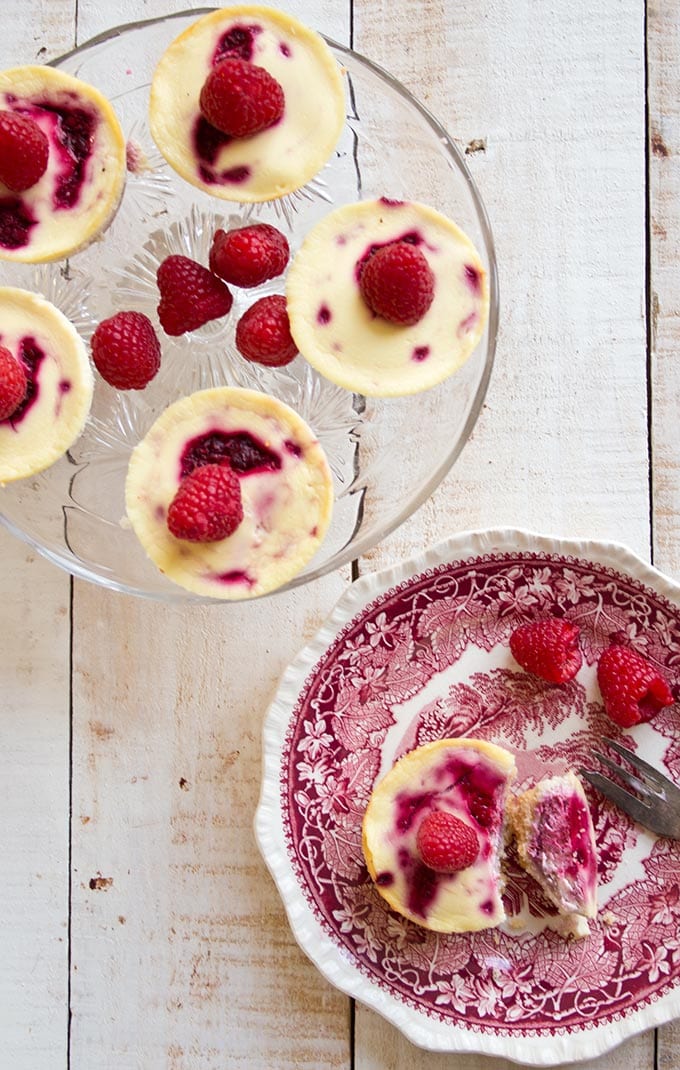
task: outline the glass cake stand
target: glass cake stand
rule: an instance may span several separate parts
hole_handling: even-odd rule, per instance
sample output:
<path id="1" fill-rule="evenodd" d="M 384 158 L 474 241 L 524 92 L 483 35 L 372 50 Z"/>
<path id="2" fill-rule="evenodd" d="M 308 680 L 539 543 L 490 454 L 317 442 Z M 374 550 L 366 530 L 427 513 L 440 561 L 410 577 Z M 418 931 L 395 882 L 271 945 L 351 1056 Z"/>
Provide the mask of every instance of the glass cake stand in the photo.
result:
<path id="1" fill-rule="evenodd" d="M 150 137 L 147 114 L 150 77 L 164 49 L 202 13 L 195 10 L 115 28 L 55 61 L 53 65 L 98 87 L 112 102 L 127 138 L 130 167 L 123 199 L 112 225 L 99 240 L 66 261 L 41 266 L 0 264 L 0 283 L 41 292 L 69 317 L 87 342 L 99 321 L 123 308 L 144 312 L 157 324 L 156 268 L 167 255 L 180 252 L 206 264 L 214 230 L 256 221 L 273 223 L 287 234 L 293 254 L 311 227 L 334 206 L 382 196 L 431 204 L 458 222 L 477 246 L 490 278 L 490 315 L 484 338 L 460 371 L 436 388 L 398 399 L 365 398 L 322 379 L 301 357 L 282 369 L 270 369 L 246 363 L 234 348 L 234 330 L 241 313 L 259 296 L 283 290 L 281 277 L 245 293 L 234 288 L 234 305 L 229 316 L 179 338 L 169 338 L 159 329 L 164 356 L 160 372 L 144 391 L 117 392 L 97 376 L 92 412 L 82 435 L 63 458 L 41 474 L 0 488 L 0 519 L 8 529 L 69 572 L 114 589 L 168 602 L 204 601 L 170 582 L 147 558 L 125 518 L 124 486 L 129 454 L 166 406 L 181 396 L 219 384 L 264 390 L 292 406 L 313 428 L 325 450 L 334 476 L 334 511 L 330 530 L 314 558 L 282 591 L 317 578 L 362 555 L 401 523 L 428 498 L 458 457 L 478 418 L 492 369 L 498 320 L 498 285 L 492 234 L 482 201 L 458 147 L 446 131 L 404 87 L 372 62 L 331 40 L 328 44 L 346 74 L 347 121 L 333 157 L 310 184 L 284 199 L 257 206 L 218 201 L 180 179 L 163 160 Z"/>

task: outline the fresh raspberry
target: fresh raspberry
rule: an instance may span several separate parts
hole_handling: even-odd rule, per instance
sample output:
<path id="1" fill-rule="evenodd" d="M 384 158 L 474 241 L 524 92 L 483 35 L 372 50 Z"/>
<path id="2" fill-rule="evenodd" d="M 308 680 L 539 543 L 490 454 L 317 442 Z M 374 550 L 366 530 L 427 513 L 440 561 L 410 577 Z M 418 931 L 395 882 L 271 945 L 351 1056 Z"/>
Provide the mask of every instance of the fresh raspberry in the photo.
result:
<path id="1" fill-rule="evenodd" d="M 598 660 L 597 677 L 606 713 L 617 724 L 623 727 L 630 727 L 638 723 L 651 720 L 660 709 L 673 703 L 674 699 L 667 682 L 655 667 L 641 655 L 631 648 L 616 644 L 606 649 Z"/>
<path id="2" fill-rule="evenodd" d="M 420 321 L 431 305 L 434 295 L 434 275 L 423 253 L 412 242 L 396 241 L 380 248 L 364 263 L 359 276 L 359 289 L 366 304 L 375 314 L 392 323 L 400 325 L 412 325 Z"/>
<path id="3" fill-rule="evenodd" d="M 200 110 L 206 120 L 223 133 L 237 138 L 251 136 L 273 125 L 282 116 L 284 107 L 284 94 L 281 85 L 266 69 L 239 58 L 226 58 L 212 69 L 201 90 L 199 101 Z"/>
<path id="4" fill-rule="evenodd" d="M 237 349 L 249 361 L 267 366 L 278 367 L 289 363 L 296 357 L 298 350 L 296 344 L 291 335 L 285 297 L 278 295 L 271 295 L 258 300 L 244 313 L 237 324 L 235 340 Z"/>
<path id="5" fill-rule="evenodd" d="M 27 387 L 27 379 L 25 367 L 21 361 L 15 357 L 9 349 L 0 345 L 0 420 L 6 420 L 15 412 L 25 396 Z"/>
<path id="6" fill-rule="evenodd" d="M 168 529 L 176 538 L 196 542 L 212 542 L 221 540 L 232 534 L 243 520 L 243 512 L 240 483 L 236 474 L 228 464 L 208 464 L 197 468 L 183 479 L 168 509 L 167 518 Z"/>
<path id="7" fill-rule="evenodd" d="M 48 138 L 35 121 L 28 117 L 11 111 L 0 111 L 0 181 L 12 192 L 22 192 L 35 185 L 45 172 L 48 164 L 49 148 Z"/>
<path id="8" fill-rule="evenodd" d="M 419 826 L 416 838 L 417 851 L 422 861 L 432 870 L 442 873 L 452 873 L 468 868 L 477 858 L 479 851 L 479 841 L 473 828 L 448 811 L 436 810 L 428 813 Z"/>
<path id="9" fill-rule="evenodd" d="M 94 363 L 102 377 L 112 386 L 122 389 L 142 389 L 153 379 L 160 367 L 161 355 L 160 344 L 151 321 L 142 313 L 131 311 L 122 311 L 99 323 L 91 339 L 91 346 Z"/>
<path id="10" fill-rule="evenodd" d="M 209 321 L 226 315 L 231 309 L 233 298 L 225 283 L 200 264 L 185 256 L 172 254 L 162 262 L 157 271 L 157 281 L 161 297 L 158 307 L 159 319 L 166 334 L 176 336 L 199 328 Z"/>
<path id="11" fill-rule="evenodd" d="M 268 224 L 255 224 L 226 232 L 220 229 L 215 234 L 210 252 L 209 261 L 210 270 L 228 283 L 244 288 L 251 288 L 282 274 L 288 262 L 289 246 L 286 237 L 276 228 Z"/>
<path id="12" fill-rule="evenodd" d="M 521 667 L 549 682 L 557 684 L 569 681 L 576 675 L 581 666 L 582 656 L 578 643 L 579 629 L 578 625 L 563 619 L 550 618 L 521 625 L 510 636 L 510 648 L 514 657 Z"/>

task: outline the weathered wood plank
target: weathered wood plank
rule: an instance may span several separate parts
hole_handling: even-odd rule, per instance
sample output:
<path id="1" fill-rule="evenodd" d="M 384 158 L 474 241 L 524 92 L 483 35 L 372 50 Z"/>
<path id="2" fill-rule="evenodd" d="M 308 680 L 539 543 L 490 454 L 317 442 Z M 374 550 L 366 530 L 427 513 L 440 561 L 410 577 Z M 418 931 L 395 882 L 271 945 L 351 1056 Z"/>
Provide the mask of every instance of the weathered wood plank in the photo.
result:
<path id="1" fill-rule="evenodd" d="M 3 845 L 3 864 L 0 868 L 0 896 L 4 920 L 0 936 L 0 1034 L 3 1038 L 3 1057 L 15 1070 L 62 1070 L 66 1067 L 68 958 L 69 733 L 69 578 L 3 530 L 0 537 L 3 566 L 3 596 L 2 600 L 3 668 L 0 677 L 0 752 L 2 764 L 3 805 L 0 811 L 0 841 Z"/>
<path id="2" fill-rule="evenodd" d="M 650 553 L 645 388 L 645 254 L 644 6 L 641 2 L 616 9 L 579 2 L 567 6 L 509 2 L 403 3 L 398 10 L 384 0 L 355 0 L 355 47 L 387 67 L 420 97 L 458 140 L 482 192 L 494 228 L 500 271 L 501 327 L 496 365 L 484 409 L 474 434 L 449 477 L 420 511 L 361 562 L 362 571 L 382 567 L 458 530 L 507 524 L 560 534 L 612 538 L 625 542 L 644 556 Z M 375 1014 L 357 1006 L 356 1070 L 457 1067 L 464 1070 L 512 1065 L 480 1056 L 451 1057 L 420 1053 Z M 651 1033 L 630 1041 L 606 1058 L 607 1066 L 653 1068 L 654 1037 Z M 578 1065 L 598 1068 L 603 1060 Z"/>
<path id="3" fill-rule="evenodd" d="M 680 578 L 680 443 L 678 437 L 678 396 L 680 392 L 680 375 L 677 362 L 680 348 L 680 255 L 677 249 L 680 230 L 680 29 L 676 10 L 666 4 L 653 0 L 647 6 L 648 29 L 647 44 L 649 89 L 650 267 L 650 286 L 652 341 L 651 381 L 652 413 L 653 528 L 655 565 L 676 578 Z M 660 1029 L 658 1035 L 658 1070 L 672 1070 L 680 1064 L 680 1023 L 676 1022 Z"/>
<path id="4" fill-rule="evenodd" d="M 676 11 L 659 1 L 648 4 L 648 44 L 650 130 L 649 151 L 650 173 L 651 281 L 650 286 L 652 334 L 652 447 L 654 490 L 653 516 L 656 564 L 676 577 L 680 576 L 680 442 L 678 438 L 678 392 L 680 385 L 677 356 L 680 346 L 680 301 L 678 239 L 680 224 L 680 115 L 678 63 L 680 59 L 680 30 Z"/>
<path id="5" fill-rule="evenodd" d="M 75 598 L 74 775 L 73 1003 L 72 1067 L 92 1067 L 98 1052 L 107 1051 L 118 1066 L 196 1070 L 212 1067 L 346 1067 L 349 1047 L 347 1001 L 326 984 L 294 944 L 278 897 L 255 848 L 251 824 L 259 792 L 261 720 L 281 669 L 316 628 L 342 584 L 338 576 L 310 591 L 250 605 L 197 609 L 163 608 L 80 585 Z"/>
<path id="6" fill-rule="evenodd" d="M 349 1001 L 325 982 L 295 944 L 281 902 L 255 847 L 252 822 L 259 792 L 262 717 L 283 668 L 324 619 L 348 579 L 339 574 L 297 592 L 247 605 L 187 609 L 150 605 L 76 583 L 74 612 L 75 688 L 74 692 L 73 931 L 73 1009 L 71 1063 L 73 1070 L 91 1070 L 105 1051 L 121 1070 L 226 1070 L 230 1067 L 348 1069 L 350 1061 Z M 78 37 L 84 41 L 116 21 L 140 17 L 139 5 L 120 0 L 113 7 L 80 0 Z M 348 5 L 297 3 L 287 9 L 342 39 L 348 38 Z M 145 3 L 144 18 L 167 11 L 167 0 Z"/>
<path id="7" fill-rule="evenodd" d="M 3 1049 L 2 1061 L 15 1070 L 65 1070 L 67 1061 L 69 786 L 69 622 L 70 578 L 33 551 L 3 531 L 0 535 L 3 570 L 3 597 L 0 609 L 3 644 L 3 668 L 0 677 L 0 748 L 4 800 L 0 820 L 0 841 L 3 845 L 3 865 L 0 871 L 0 893 L 4 922 L 0 934 L 0 1032 Z M 73 46 L 75 0 L 8 0 L 3 5 L 0 68 L 45 61 Z"/>
<path id="8" fill-rule="evenodd" d="M 7 0 L 2 1 L 2 40 L 0 44 L 0 55 L 3 69 L 22 64 L 47 62 L 74 47 L 75 35 L 77 0 Z"/>
<path id="9" fill-rule="evenodd" d="M 204 3 L 199 0 L 176 0 L 146 0 L 141 9 L 138 0 L 115 0 L 105 4 L 98 0 L 80 0 L 78 8 L 77 40 L 82 43 L 114 26 L 141 20 L 159 17 L 170 13 L 216 6 L 235 6 Z M 346 2 L 335 4 L 328 0 L 291 0 L 284 5 L 270 5 L 280 6 L 287 12 L 304 21 L 313 28 L 341 42 L 349 43 L 349 6 Z"/>

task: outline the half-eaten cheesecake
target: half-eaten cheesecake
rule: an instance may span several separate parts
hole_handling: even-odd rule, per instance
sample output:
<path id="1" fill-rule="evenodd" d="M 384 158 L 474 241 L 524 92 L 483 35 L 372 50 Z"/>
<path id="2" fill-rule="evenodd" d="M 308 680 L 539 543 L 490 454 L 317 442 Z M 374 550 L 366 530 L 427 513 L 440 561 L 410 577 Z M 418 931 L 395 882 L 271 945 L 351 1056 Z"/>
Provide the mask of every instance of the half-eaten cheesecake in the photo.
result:
<path id="1" fill-rule="evenodd" d="M 507 791 L 516 771 L 513 755 L 502 747 L 477 739 L 457 738 L 428 743 L 404 755 L 374 788 L 364 817 L 362 830 L 363 850 L 371 879 L 391 908 L 425 928 L 446 933 L 476 931 L 498 925 L 505 918 L 500 867 Z M 423 833 L 440 822 L 452 828 L 456 837 L 465 841 L 467 866 L 446 873 L 439 859 L 436 870 L 423 859 Z"/>
<path id="2" fill-rule="evenodd" d="M 579 915 L 591 919 L 597 914 L 597 856 L 594 830 L 589 806 L 579 779 L 570 771 L 566 775 L 544 778 L 532 788 L 512 798 L 508 804 L 508 822 L 516 841 L 519 861 L 539 885 L 546 896 L 563 915 Z"/>

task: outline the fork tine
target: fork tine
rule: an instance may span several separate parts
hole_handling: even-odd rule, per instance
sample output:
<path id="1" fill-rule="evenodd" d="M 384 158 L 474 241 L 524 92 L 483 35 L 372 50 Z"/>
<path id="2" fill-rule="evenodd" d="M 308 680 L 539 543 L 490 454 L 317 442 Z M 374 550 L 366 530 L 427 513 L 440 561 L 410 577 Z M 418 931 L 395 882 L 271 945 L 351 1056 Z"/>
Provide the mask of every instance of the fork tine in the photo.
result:
<path id="1" fill-rule="evenodd" d="M 657 797 L 647 784 L 636 776 L 630 773 L 605 755 L 595 749 L 592 754 L 599 759 L 605 766 L 623 781 L 629 787 L 633 788 L 646 798 L 652 797 Z"/>
<path id="2" fill-rule="evenodd" d="M 652 803 L 637 798 L 602 774 L 581 767 L 579 771 L 583 778 L 641 825 L 662 836 L 680 840 L 680 815 L 675 805 L 662 802 L 658 796 L 651 796 Z"/>
<path id="3" fill-rule="evenodd" d="M 662 835 L 668 835 L 667 825 L 654 809 L 603 775 L 593 771 L 582 768 L 578 771 L 585 779 L 604 795 L 635 820 L 641 824 Z"/>
<path id="4" fill-rule="evenodd" d="M 646 776 L 652 785 L 658 789 L 667 789 L 670 785 L 673 789 L 675 785 L 657 769 L 633 752 L 619 743 L 607 737 L 603 737 L 603 742 L 610 748 L 631 764 L 639 773 Z"/>

